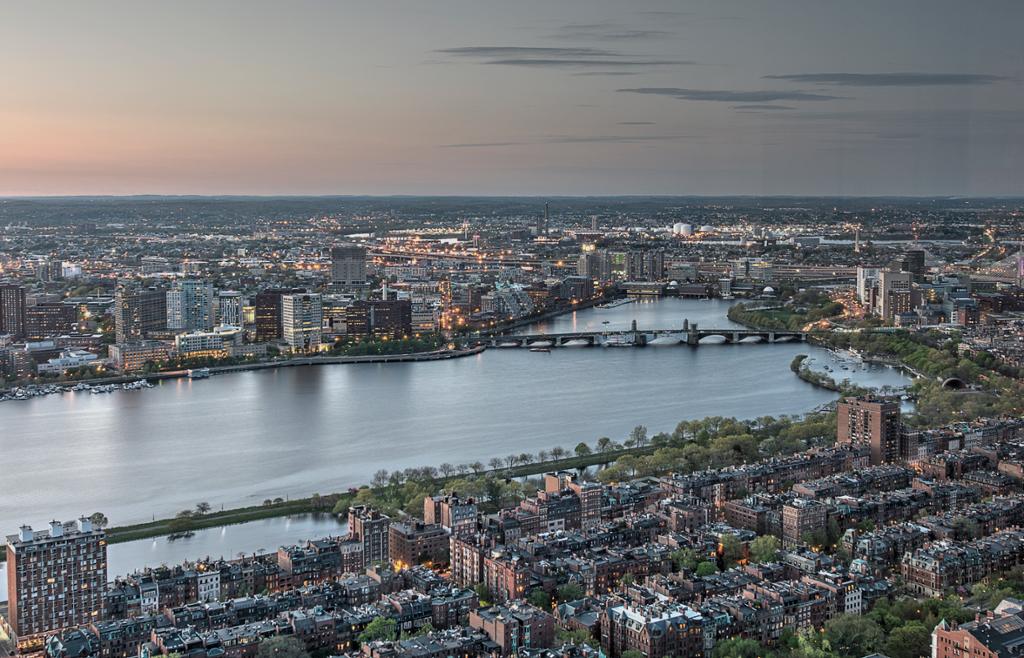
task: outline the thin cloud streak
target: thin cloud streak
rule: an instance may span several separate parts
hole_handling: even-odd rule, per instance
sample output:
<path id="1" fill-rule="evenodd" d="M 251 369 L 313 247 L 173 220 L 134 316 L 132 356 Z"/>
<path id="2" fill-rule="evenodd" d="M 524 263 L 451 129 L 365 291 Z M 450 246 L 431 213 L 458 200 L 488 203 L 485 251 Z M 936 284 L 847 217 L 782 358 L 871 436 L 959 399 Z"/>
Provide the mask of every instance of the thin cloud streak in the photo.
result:
<path id="1" fill-rule="evenodd" d="M 774 104 L 746 104 L 742 105 L 736 105 L 731 108 L 733 109 L 743 111 L 781 111 L 796 110 L 797 108 L 793 106 Z"/>
<path id="2" fill-rule="evenodd" d="M 567 59 L 551 58 L 547 59 L 541 58 L 520 58 L 516 59 L 501 59 L 485 61 L 481 64 L 490 65 L 511 66 L 545 68 L 570 68 L 593 67 L 652 67 L 676 65 L 692 65 L 696 62 L 681 60 L 635 60 L 613 59 Z"/>
<path id="3" fill-rule="evenodd" d="M 620 144 L 674 141 L 692 139 L 692 135 L 683 135 L 671 134 L 669 135 L 604 135 L 582 136 L 550 136 L 535 140 L 495 142 L 479 142 L 446 144 L 438 145 L 439 148 L 451 148 L 455 149 L 472 148 L 495 148 L 519 146 L 554 144 L 568 145 L 573 144 Z"/>
<path id="4" fill-rule="evenodd" d="M 824 101 L 842 99 L 838 96 L 798 91 L 765 90 L 753 91 L 709 90 L 668 87 L 644 87 L 640 88 L 621 88 L 617 92 L 664 96 L 680 100 L 738 103 L 768 103 L 774 101 Z"/>
<path id="5" fill-rule="evenodd" d="M 1002 76 L 982 74 L 901 72 L 892 73 L 811 73 L 762 76 L 766 79 L 780 80 L 825 85 L 860 87 L 891 87 L 951 86 L 987 85 L 1007 79 Z"/>
<path id="6" fill-rule="evenodd" d="M 673 36 L 673 32 L 657 29 L 631 28 L 620 24 L 607 22 L 605 23 L 577 24 L 569 24 L 561 27 L 558 32 L 556 38 L 594 39 L 601 40 L 645 40 L 665 38 Z"/>

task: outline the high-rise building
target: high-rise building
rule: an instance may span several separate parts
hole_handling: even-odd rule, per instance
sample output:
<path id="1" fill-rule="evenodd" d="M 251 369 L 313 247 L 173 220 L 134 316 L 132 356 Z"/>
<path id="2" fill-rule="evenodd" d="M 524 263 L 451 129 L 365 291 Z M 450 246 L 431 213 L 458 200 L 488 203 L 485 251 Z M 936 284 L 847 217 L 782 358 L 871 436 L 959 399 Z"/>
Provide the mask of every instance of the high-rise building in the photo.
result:
<path id="1" fill-rule="evenodd" d="M 453 535 L 459 536 L 471 534 L 477 527 L 477 518 L 478 508 L 474 498 L 460 498 L 457 493 L 453 492 L 451 494 L 439 496 L 427 496 L 424 500 L 424 522 L 430 524 L 438 524 L 445 530 Z"/>
<path id="2" fill-rule="evenodd" d="M 167 329 L 189 331 L 207 331 L 213 328 L 215 323 L 214 302 L 214 290 L 212 284 L 199 280 L 179 280 L 174 283 L 171 289 L 167 291 L 166 301 L 167 305 Z"/>
<path id="3" fill-rule="evenodd" d="M 364 560 L 366 565 L 377 563 L 388 563 L 390 558 L 389 541 L 389 534 L 390 518 L 376 510 L 364 505 L 350 507 L 348 517 L 350 539 L 362 544 Z"/>
<path id="4" fill-rule="evenodd" d="M 0 284 L 0 334 L 10 334 L 16 339 L 24 338 L 26 332 L 25 322 L 26 306 L 26 292 L 23 286 L 16 284 Z"/>
<path id="5" fill-rule="evenodd" d="M 119 286 L 115 294 L 114 310 L 116 343 L 122 343 L 143 339 L 149 332 L 164 330 L 167 326 L 167 292 L 162 288 L 155 287 L 145 288 Z"/>
<path id="6" fill-rule="evenodd" d="M 659 281 L 664 278 L 665 270 L 665 253 L 663 249 L 648 249 L 644 250 L 634 250 L 627 253 L 627 270 L 624 278 L 630 281 Z"/>
<path id="7" fill-rule="evenodd" d="M 107 557 L 105 533 L 94 527 L 89 519 L 83 518 L 76 523 L 51 522 L 49 530 L 35 531 L 24 525 L 17 535 L 7 536 L 7 580 L 9 607 L 8 620 L 17 637 L 19 649 L 26 652 L 42 647 L 44 634 L 69 627 L 83 625 L 100 620 L 102 614 L 103 596 L 107 582 Z"/>
<path id="8" fill-rule="evenodd" d="M 321 343 L 322 329 L 322 302 L 321 295 L 312 293 L 296 293 L 282 296 L 281 301 L 281 311 L 283 334 L 284 339 L 292 350 L 305 352 L 318 350 Z"/>
<path id="9" fill-rule="evenodd" d="M 368 337 L 398 339 L 409 336 L 412 331 L 412 305 L 410 300 L 360 300 L 351 304 L 346 310 L 346 330 L 349 337 L 360 339 Z"/>
<path id="10" fill-rule="evenodd" d="M 797 546 L 803 542 L 805 535 L 819 531 L 823 531 L 826 527 L 827 507 L 819 501 L 800 498 L 796 498 L 783 506 L 782 515 L 782 528 L 783 542 L 786 547 Z"/>
<path id="11" fill-rule="evenodd" d="M 78 309 L 75 305 L 58 302 L 46 302 L 27 307 L 25 315 L 25 332 L 28 340 L 41 340 L 46 338 L 70 333 L 75 331 L 78 320 Z"/>
<path id="12" fill-rule="evenodd" d="M 241 293 L 237 291 L 220 291 L 217 296 L 218 308 L 218 324 L 240 327 L 244 326 L 244 314 L 245 300 Z"/>
<path id="13" fill-rule="evenodd" d="M 254 301 L 254 308 L 256 331 L 256 342 L 266 342 L 280 340 L 283 336 L 282 313 L 281 315 L 282 297 L 285 295 L 304 292 L 303 289 L 292 288 L 294 289 L 266 289 L 257 294 Z"/>
<path id="14" fill-rule="evenodd" d="M 904 272 L 884 270 L 878 274 L 878 315 L 886 322 L 892 322 L 896 315 L 912 311 L 911 284 L 913 275 L 909 272 Z"/>
<path id="15" fill-rule="evenodd" d="M 879 268 L 869 267 L 857 267 L 857 280 L 856 287 L 858 300 L 863 304 L 870 306 L 873 296 L 873 292 L 878 280 Z"/>
<path id="16" fill-rule="evenodd" d="M 843 444 L 862 443 L 870 445 L 870 463 L 875 465 L 900 461 L 900 406 L 898 401 L 879 398 L 844 398 L 839 402 L 837 410 L 837 442 Z"/>
<path id="17" fill-rule="evenodd" d="M 331 250 L 331 279 L 333 284 L 341 286 L 364 286 L 366 282 L 366 261 L 367 255 L 365 247 L 350 244 L 334 246 Z"/>
<path id="18" fill-rule="evenodd" d="M 921 249 L 915 249 L 907 251 L 901 259 L 902 269 L 914 275 L 923 275 L 925 272 L 925 251 Z"/>

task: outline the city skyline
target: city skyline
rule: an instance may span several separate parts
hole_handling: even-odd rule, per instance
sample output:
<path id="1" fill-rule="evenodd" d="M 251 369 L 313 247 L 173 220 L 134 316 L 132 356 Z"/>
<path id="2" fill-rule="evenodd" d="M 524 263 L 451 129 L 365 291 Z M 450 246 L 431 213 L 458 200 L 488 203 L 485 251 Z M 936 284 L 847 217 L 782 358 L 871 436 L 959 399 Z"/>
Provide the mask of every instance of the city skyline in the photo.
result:
<path id="1" fill-rule="evenodd" d="M 786 2 L 768 8 L 752 2 L 650 2 L 626 8 L 610 2 L 520 3 L 305 3 L 287 8 L 270 3 L 176 5 L 174 9 L 116 3 L 36 5 L 9 9 L 0 33 L 0 53 L 11 63 L 0 133 L 0 195 L 258 194 L 263 195 L 605 195 L 1009 195 L 1020 193 L 1023 148 L 1020 49 L 1013 33 L 1024 13 L 1014 2 L 993 3 L 984 17 L 961 3 L 860 4 Z"/>

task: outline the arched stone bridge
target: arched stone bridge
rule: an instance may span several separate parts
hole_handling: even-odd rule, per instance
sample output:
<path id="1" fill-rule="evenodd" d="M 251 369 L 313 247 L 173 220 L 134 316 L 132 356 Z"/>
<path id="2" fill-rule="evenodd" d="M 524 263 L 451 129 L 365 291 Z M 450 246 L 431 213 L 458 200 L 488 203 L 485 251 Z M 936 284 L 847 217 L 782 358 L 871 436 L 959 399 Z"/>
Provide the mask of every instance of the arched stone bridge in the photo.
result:
<path id="1" fill-rule="evenodd" d="M 808 334 L 801 331 L 738 329 L 734 328 L 718 329 L 705 329 L 685 321 L 682 329 L 638 329 L 635 322 L 630 330 L 612 330 L 584 332 L 483 336 L 473 339 L 475 344 L 491 347 L 514 347 L 518 348 L 584 346 L 629 347 L 642 347 L 659 340 L 660 344 L 678 343 L 693 346 L 699 346 L 703 338 L 720 337 L 725 340 L 705 344 L 732 344 L 753 338 L 762 343 L 789 342 L 804 342 Z"/>

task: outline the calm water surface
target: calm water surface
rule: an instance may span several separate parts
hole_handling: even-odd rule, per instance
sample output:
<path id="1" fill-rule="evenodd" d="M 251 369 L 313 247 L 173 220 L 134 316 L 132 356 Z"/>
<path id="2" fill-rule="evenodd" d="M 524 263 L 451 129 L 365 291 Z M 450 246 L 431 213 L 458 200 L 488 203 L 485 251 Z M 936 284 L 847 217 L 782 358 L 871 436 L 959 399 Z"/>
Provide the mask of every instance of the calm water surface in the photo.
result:
<path id="1" fill-rule="evenodd" d="M 175 379 L 148 390 L 96 395 L 69 393 L 0 405 L 0 534 L 12 534 L 22 522 L 40 526 L 52 518 L 67 519 L 102 510 L 114 526 L 166 516 L 205 500 L 215 507 L 260 503 L 263 499 L 339 491 L 368 481 L 376 470 L 474 461 L 596 440 L 601 435 L 622 441 L 635 425 L 644 424 L 653 432 L 672 429 L 678 421 L 712 415 L 745 417 L 804 413 L 833 399 L 833 394 L 800 381 L 788 368 L 793 356 L 801 352 L 826 360 L 827 352 L 801 343 L 647 347 L 643 349 L 569 348 L 539 354 L 517 349 L 496 349 L 471 357 L 440 362 L 352 365 L 264 370 L 191 381 Z M 635 317 L 640 327 L 680 327 L 684 318 L 708 328 L 732 326 L 725 317 L 727 301 L 666 300 L 607 309 L 590 309 L 535 326 L 528 330 L 559 331 L 627 327 Z M 894 369 L 874 368 L 841 373 L 866 386 L 896 385 L 907 381 Z M 236 550 L 273 546 L 255 541 Z"/>

